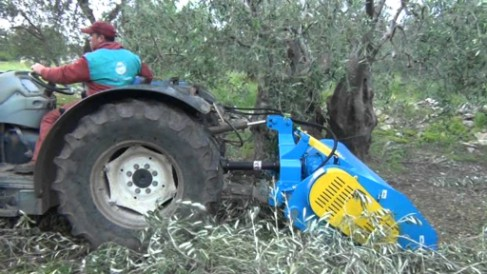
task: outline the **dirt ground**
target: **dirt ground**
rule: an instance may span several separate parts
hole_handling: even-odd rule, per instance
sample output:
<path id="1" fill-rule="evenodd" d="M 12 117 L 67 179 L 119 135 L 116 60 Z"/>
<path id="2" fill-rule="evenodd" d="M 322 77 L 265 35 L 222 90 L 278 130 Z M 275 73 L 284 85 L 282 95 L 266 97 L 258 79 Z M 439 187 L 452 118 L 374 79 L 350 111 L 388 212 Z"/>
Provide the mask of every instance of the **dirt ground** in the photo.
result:
<path id="1" fill-rule="evenodd" d="M 487 149 L 477 152 L 478 161 L 453 161 L 434 153 L 422 152 L 409 159 L 402 162 L 406 170 L 400 174 L 390 175 L 383 175 L 391 185 L 406 195 L 435 227 L 442 243 L 449 243 L 462 238 L 479 235 L 487 232 Z"/>

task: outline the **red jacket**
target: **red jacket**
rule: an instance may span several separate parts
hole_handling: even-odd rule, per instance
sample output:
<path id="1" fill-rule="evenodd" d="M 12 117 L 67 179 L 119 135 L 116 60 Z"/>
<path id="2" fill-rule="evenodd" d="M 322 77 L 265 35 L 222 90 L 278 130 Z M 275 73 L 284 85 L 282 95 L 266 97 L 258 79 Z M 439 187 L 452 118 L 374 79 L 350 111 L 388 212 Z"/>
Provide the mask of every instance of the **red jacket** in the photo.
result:
<path id="1" fill-rule="evenodd" d="M 89 69 L 87 61 L 84 56 L 70 64 L 58 67 L 47 67 L 41 70 L 41 75 L 45 80 L 56 83 L 63 84 L 68 84 L 84 82 L 87 87 L 87 95 L 89 96 L 101 91 L 111 88 L 110 86 L 102 85 L 91 81 Z M 143 63 L 139 75 L 145 78 L 145 83 L 150 83 L 153 78 L 153 74 L 147 64 Z M 102 44 L 95 50 L 103 48 L 110 49 L 117 49 L 122 48 L 122 45 L 116 42 L 107 42 Z"/>

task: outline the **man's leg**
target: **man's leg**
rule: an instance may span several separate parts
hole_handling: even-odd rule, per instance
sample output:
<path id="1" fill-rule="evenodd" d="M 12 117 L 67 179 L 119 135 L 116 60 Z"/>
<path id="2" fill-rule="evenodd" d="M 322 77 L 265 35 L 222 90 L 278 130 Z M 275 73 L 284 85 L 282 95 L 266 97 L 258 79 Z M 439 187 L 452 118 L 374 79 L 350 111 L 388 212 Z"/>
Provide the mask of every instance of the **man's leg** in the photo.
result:
<path id="1" fill-rule="evenodd" d="M 38 155 L 45 138 L 55 123 L 59 118 L 65 110 L 69 109 L 74 106 L 78 102 L 74 102 L 65 105 L 61 108 L 55 109 L 49 112 L 44 115 L 41 121 L 40 128 L 39 137 L 36 143 L 35 149 L 33 153 L 32 160 L 25 164 L 17 165 L 14 169 L 15 172 L 19 174 L 32 174 L 34 170 Z"/>
<path id="2" fill-rule="evenodd" d="M 41 147 L 43 143 L 45 138 L 53 126 L 56 121 L 58 120 L 61 115 L 62 110 L 60 109 L 55 109 L 55 110 L 48 112 L 43 118 L 41 122 L 39 136 L 38 140 L 37 140 L 35 148 L 32 159 L 33 162 L 37 161 L 37 158 Z"/>
<path id="3" fill-rule="evenodd" d="M 61 115 L 61 109 L 54 109 L 44 115 L 41 121 L 40 128 L 39 137 L 36 143 L 35 149 L 33 153 L 32 160 L 29 162 L 24 164 L 18 165 L 14 168 L 15 173 L 22 174 L 29 174 L 33 173 L 38 154 L 43 142 L 49 131 L 50 131 L 54 124 Z"/>

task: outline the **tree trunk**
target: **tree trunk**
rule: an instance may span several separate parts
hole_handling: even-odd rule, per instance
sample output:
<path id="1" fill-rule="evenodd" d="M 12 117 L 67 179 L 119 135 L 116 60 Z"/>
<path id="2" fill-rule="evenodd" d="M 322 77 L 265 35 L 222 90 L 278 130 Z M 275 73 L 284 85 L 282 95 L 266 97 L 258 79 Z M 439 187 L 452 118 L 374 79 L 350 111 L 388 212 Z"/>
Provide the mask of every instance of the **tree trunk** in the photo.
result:
<path id="1" fill-rule="evenodd" d="M 340 81 L 335 89 L 332 97 L 327 101 L 327 105 L 329 117 L 329 126 L 339 140 L 345 144 L 356 156 L 363 160 L 368 156 L 368 152 L 372 141 L 372 132 L 377 124 L 377 119 L 373 107 L 373 98 L 374 94 L 372 88 L 370 66 L 367 62 L 359 61 L 358 58 L 352 58 L 349 62 L 348 67 L 347 76 Z"/>
<path id="2" fill-rule="evenodd" d="M 370 29 L 363 36 L 360 43 L 352 51 L 345 76 L 339 81 L 332 97 L 327 103 L 328 117 L 328 125 L 338 139 L 342 142 L 358 157 L 365 160 L 368 154 L 372 139 L 371 135 L 378 122 L 373 107 L 373 94 L 371 79 L 371 66 L 382 45 L 393 36 L 394 25 L 378 44 L 374 43 L 373 39 L 379 17 L 385 4 L 385 0 L 380 0 L 376 7 L 373 0 L 364 0 L 366 15 L 370 20 Z M 312 60 L 309 49 L 303 35 L 303 28 L 287 28 L 292 38 L 287 41 L 287 59 L 289 63 L 288 80 L 293 83 L 302 80 L 301 88 L 308 87 L 303 79 L 310 78 Z M 293 104 L 302 105 L 304 114 L 308 116 L 303 119 L 322 125 L 324 120 L 321 110 L 320 101 L 313 101 L 315 89 L 312 85 L 309 90 L 303 89 L 303 91 L 308 93 L 312 101 L 304 102 L 293 102 Z M 272 103 L 275 97 L 271 90 L 266 90 L 271 86 L 259 84 L 259 91 L 256 106 L 258 107 L 261 100 Z M 256 156 L 265 153 L 265 147 L 266 133 L 254 131 L 254 136 Z M 320 130 L 308 127 L 307 130 L 313 135 L 320 139 Z M 400 13 L 400 9 L 393 18 L 395 23 Z M 326 66 L 324 66 L 323 74 L 326 70 Z M 270 96 L 265 92 L 271 92 Z"/>
<path id="3" fill-rule="evenodd" d="M 345 77 L 341 79 L 335 89 L 332 97 L 327 102 L 327 106 L 330 128 L 339 140 L 343 143 L 358 157 L 364 161 L 369 155 L 369 150 L 372 140 L 372 132 L 377 124 L 377 119 L 373 107 L 373 96 L 371 66 L 382 45 L 394 36 L 395 24 L 404 5 L 400 9 L 396 11 L 391 27 L 383 36 L 379 43 L 374 43 L 373 36 L 377 26 L 377 22 L 382 11 L 385 5 L 385 0 L 379 0 L 376 6 L 373 0 L 365 0 L 365 8 L 366 14 L 371 21 L 370 30 L 364 34 L 361 45 L 353 51 L 349 60 Z"/>
<path id="4" fill-rule="evenodd" d="M 266 160 L 272 158 L 273 154 L 273 150 L 275 152 L 276 148 L 270 148 L 271 144 L 270 140 L 272 139 L 271 135 L 269 131 L 265 125 L 258 125 L 260 126 L 251 127 L 251 131 L 253 136 L 254 146 L 254 160 Z M 264 80 L 260 80 L 258 86 L 258 92 L 257 94 L 255 108 L 269 108 L 269 95 L 266 89 L 266 85 Z M 259 120 L 266 119 L 266 116 L 254 116 L 252 120 Z"/>
<path id="5" fill-rule="evenodd" d="M 304 117 L 294 117 L 322 126 L 325 124 L 326 120 L 324 115 L 321 109 L 320 92 L 314 85 L 306 80 L 312 77 L 312 66 L 309 47 L 302 38 L 296 38 L 287 41 L 287 60 L 289 63 L 289 68 L 288 77 L 291 83 L 295 83 L 297 82 L 301 83 L 300 89 L 308 95 L 306 100 L 303 102 L 295 102 L 304 108 L 300 110 L 304 113 Z M 323 137 L 322 129 L 315 126 L 302 125 L 302 128 L 311 135 L 319 139 Z M 295 34 L 298 33 L 302 36 L 301 30 L 293 30 Z"/>

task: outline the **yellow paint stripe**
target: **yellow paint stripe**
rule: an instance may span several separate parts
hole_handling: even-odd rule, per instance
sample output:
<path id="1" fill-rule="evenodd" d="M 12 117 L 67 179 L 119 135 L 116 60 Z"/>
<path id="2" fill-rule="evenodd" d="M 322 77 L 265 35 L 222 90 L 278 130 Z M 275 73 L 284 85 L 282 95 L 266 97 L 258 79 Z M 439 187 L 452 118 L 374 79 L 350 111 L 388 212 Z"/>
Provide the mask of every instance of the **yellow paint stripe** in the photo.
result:
<path id="1" fill-rule="evenodd" d="M 317 150 L 327 156 L 331 154 L 332 150 L 332 149 L 328 147 L 328 146 L 321 142 L 317 139 L 307 134 L 309 137 L 309 141 L 308 143 L 309 145 Z M 343 156 L 337 151 L 335 151 L 335 155 L 343 159 Z"/>

